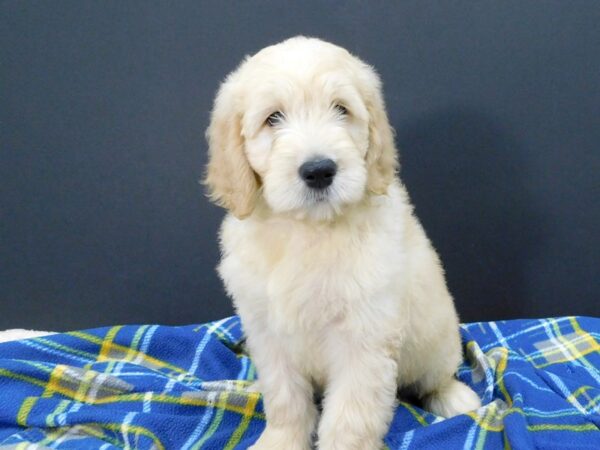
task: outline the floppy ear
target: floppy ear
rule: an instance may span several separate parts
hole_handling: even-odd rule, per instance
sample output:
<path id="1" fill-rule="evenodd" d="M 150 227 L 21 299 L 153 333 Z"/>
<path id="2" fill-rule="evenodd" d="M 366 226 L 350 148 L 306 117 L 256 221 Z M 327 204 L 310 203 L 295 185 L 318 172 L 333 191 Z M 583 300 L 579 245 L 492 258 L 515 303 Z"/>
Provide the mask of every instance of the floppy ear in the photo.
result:
<path id="1" fill-rule="evenodd" d="M 209 158 L 204 183 L 208 188 L 208 196 L 215 203 L 229 210 L 232 214 L 241 219 L 251 214 L 254 208 L 259 187 L 259 182 L 246 157 L 241 127 L 242 114 L 237 93 L 237 82 L 234 74 L 229 76 L 221 86 L 217 95 L 211 117 L 211 122 L 206 132 L 209 148 Z"/>
<path id="2" fill-rule="evenodd" d="M 377 194 L 385 194 L 389 185 L 393 180 L 399 167 L 397 152 L 394 142 L 394 131 L 389 123 L 382 94 L 381 82 L 375 71 L 370 67 L 366 66 L 367 78 L 365 82 L 368 91 L 364 93 L 366 105 L 369 115 L 369 146 L 366 157 L 368 176 L 367 187 L 370 192 Z"/>

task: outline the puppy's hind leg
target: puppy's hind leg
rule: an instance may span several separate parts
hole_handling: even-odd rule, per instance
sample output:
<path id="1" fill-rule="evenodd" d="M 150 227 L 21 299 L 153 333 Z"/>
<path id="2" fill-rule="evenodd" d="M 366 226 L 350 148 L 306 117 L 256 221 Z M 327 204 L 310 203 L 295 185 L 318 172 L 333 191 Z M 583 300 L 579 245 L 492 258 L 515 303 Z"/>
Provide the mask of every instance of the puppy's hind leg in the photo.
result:
<path id="1" fill-rule="evenodd" d="M 439 416 L 448 418 L 474 410 L 480 407 L 481 403 L 477 394 L 468 386 L 453 377 L 449 377 L 442 382 L 442 384 L 429 391 L 423 398 L 424 405 L 425 409 Z"/>
<path id="2" fill-rule="evenodd" d="M 445 346 L 436 346 L 438 352 L 430 353 L 429 363 L 422 376 L 416 386 L 418 395 L 421 399 L 425 409 L 439 416 L 448 418 L 474 410 L 480 407 L 481 403 L 477 394 L 469 387 L 455 378 L 455 373 L 461 359 L 460 342 L 458 336 L 454 336 L 455 339 L 448 339 Z"/>

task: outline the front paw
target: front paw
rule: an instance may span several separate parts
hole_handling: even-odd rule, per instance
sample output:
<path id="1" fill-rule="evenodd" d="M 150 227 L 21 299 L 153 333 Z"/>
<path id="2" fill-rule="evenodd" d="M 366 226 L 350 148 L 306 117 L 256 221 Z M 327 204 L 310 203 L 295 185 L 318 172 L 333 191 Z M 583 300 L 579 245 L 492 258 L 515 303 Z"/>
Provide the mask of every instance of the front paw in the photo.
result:
<path id="1" fill-rule="evenodd" d="M 349 433 L 344 435 L 328 436 L 324 438 L 320 438 L 318 446 L 318 450 L 380 450 L 385 448 L 382 440 L 376 436 L 366 437 L 353 435 Z"/>
<path id="2" fill-rule="evenodd" d="M 311 448 L 310 442 L 304 437 L 302 431 L 289 428 L 277 428 L 267 426 L 259 438 L 248 450 L 310 450 Z"/>

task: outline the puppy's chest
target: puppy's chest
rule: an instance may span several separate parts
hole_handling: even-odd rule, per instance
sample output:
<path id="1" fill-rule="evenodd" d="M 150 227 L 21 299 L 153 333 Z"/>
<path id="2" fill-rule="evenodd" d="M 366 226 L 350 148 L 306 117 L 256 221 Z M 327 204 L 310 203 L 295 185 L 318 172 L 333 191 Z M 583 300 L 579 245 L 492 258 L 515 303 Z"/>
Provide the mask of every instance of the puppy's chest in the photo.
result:
<path id="1" fill-rule="evenodd" d="M 268 246 L 269 251 L 263 252 L 266 284 L 271 318 L 275 323 L 286 322 L 286 328 L 309 328 L 313 326 L 343 320 L 353 313 L 359 313 L 360 309 L 365 307 L 380 288 L 390 281 L 391 277 L 390 269 L 393 265 L 393 252 L 387 247 L 361 230 L 328 232 L 320 230 L 309 232 L 304 231 L 284 233 L 263 241 L 263 245 Z"/>

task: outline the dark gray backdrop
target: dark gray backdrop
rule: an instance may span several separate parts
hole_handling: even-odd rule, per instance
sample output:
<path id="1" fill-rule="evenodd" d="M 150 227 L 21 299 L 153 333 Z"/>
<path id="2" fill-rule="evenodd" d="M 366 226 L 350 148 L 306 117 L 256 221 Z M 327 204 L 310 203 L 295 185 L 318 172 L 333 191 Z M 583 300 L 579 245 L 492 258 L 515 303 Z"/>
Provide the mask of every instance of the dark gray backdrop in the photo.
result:
<path id="1" fill-rule="evenodd" d="M 572 314 L 599 315 L 600 277 L 600 1 L 526 1 L 294 2 L 272 0 L 256 2 L 161 2 L 3 1 L 0 5 L 0 327 L 38 327 L 60 330 L 130 322 L 193 323 L 221 317 L 233 312 L 213 269 L 218 257 L 216 234 L 223 212 L 207 202 L 198 183 L 207 154 L 203 134 L 217 83 L 247 54 L 297 33 L 318 36 L 343 45 L 377 67 L 384 81 L 388 106 L 401 152 L 402 174 L 416 205 L 417 212 L 441 255 L 463 321 Z"/>

